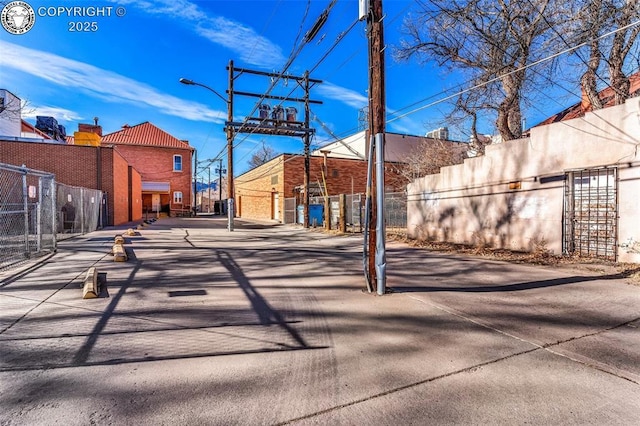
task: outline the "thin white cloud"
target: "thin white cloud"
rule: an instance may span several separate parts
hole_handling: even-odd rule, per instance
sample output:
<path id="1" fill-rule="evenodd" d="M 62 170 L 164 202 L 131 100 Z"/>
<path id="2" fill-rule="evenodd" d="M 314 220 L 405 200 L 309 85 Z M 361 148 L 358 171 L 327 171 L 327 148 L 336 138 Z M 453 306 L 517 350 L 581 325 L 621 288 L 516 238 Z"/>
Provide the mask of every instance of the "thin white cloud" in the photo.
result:
<path id="1" fill-rule="evenodd" d="M 360 109 L 368 105 L 368 98 L 365 96 L 353 90 L 339 86 L 326 82 L 318 87 L 317 91 L 322 95 L 328 98 L 339 101 L 353 108 Z"/>
<path id="2" fill-rule="evenodd" d="M 189 1 L 183 0 L 109 0 L 122 5 L 132 5 L 148 14 L 159 15 L 168 15 L 183 19 L 187 19 L 191 21 L 207 18 L 197 5 Z"/>
<path id="3" fill-rule="evenodd" d="M 189 24 L 198 35 L 233 52 L 243 61 L 249 64 L 258 66 L 264 69 L 277 69 L 283 66 L 286 60 L 279 46 L 274 44 L 266 38 L 258 34 L 255 30 L 240 23 L 220 16 L 209 16 L 197 5 L 187 0 L 110 0 L 116 3 L 127 6 L 133 6 L 151 15 L 157 15 L 164 16 L 179 20 L 181 24 Z"/>
<path id="4" fill-rule="evenodd" d="M 148 85 L 109 71 L 84 63 L 45 52 L 27 48 L 0 40 L 0 49 L 3 53 L 0 57 L 0 66 L 14 69 L 41 78 L 59 86 L 70 87 L 93 96 L 113 102 L 125 102 L 136 105 L 152 107 L 165 114 L 196 121 L 207 121 L 217 123 L 224 123 L 227 113 L 221 110 L 213 110 L 202 104 L 188 101 L 163 93 Z"/>
<path id="5" fill-rule="evenodd" d="M 368 105 L 368 97 L 357 92 L 331 83 L 325 82 L 316 89 L 319 92 L 326 97 L 343 103 L 351 107 L 359 110 Z M 424 135 L 424 124 L 410 118 L 404 117 L 400 119 L 387 124 L 387 129 L 397 133 L 411 134 Z M 392 115 L 395 111 L 387 106 L 387 113 Z"/>
<path id="6" fill-rule="evenodd" d="M 24 118 L 30 118 L 32 119 L 38 116 L 49 116 L 54 117 L 60 122 L 76 122 L 82 118 L 79 114 L 73 111 L 63 108 L 59 107 L 47 106 L 39 106 L 31 107 L 27 106 L 23 111 L 22 116 Z"/>

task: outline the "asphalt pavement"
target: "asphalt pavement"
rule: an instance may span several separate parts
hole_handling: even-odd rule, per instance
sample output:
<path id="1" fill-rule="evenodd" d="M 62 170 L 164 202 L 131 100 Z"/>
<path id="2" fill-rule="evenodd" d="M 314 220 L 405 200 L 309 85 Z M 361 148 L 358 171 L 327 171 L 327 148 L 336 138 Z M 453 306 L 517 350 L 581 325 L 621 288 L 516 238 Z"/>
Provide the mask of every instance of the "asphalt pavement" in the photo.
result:
<path id="1" fill-rule="evenodd" d="M 367 294 L 362 273 L 362 235 L 337 236 L 287 225 L 236 220 L 235 232 L 227 232 L 225 218 L 201 216 L 194 218 L 164 218 L 125 237 L 127 262 L 115 262 L 110 252 L 114 239 L 128 227 L 110 228 L 61 242 L 56 254 L 0 275 L 0 425 L 255 425 L 296 424 L 350 425 L 555 424 L 640 425 L 640 286 L 614 271 L 534 266 L 431 252 L 398 243 L 388 243 L 388 295 Z M 81 287 L 88 268 L 95 267 L 103 284 L 99 298 L 83 300 Z"/>

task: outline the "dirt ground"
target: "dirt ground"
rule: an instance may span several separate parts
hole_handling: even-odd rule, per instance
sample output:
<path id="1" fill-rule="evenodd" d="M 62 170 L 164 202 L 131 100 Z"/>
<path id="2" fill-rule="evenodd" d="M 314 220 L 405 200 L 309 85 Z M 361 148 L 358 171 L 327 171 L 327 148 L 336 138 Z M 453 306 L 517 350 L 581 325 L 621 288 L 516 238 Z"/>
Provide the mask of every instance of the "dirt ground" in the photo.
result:
<path id="1" fill-rule="evenodd" d="M 404 232 L 391 231 L 387 233 L 387 240 L 404 243 L 412 247 L 421 248 L 431 251 L 443 253 L 454 253 L 481 257 L 496 260 L 525 264 L 568 267 L 587 272 L 616 275 L 620 278 L 627 278 L 632 284 L 640 286 L 640 265 L 631 263 L 620 263 L 604 261 L 600 259 L 571 256 L 554 255 L 542 245 L 532 252 L 524 252 L 486 247 L 440 242 L 420 241 L 408 238 Z"/>

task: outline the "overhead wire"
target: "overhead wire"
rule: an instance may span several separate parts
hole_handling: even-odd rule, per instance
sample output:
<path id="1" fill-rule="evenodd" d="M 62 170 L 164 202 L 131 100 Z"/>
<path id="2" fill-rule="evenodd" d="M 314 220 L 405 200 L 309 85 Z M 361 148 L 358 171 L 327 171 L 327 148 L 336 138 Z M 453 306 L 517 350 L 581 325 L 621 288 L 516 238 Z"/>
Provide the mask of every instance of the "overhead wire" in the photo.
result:
<path id="1" fill-rule="evenodd" d="M 283 0 L 278 0 L 272 9 L 272 12 L 270 16 L 266 21 L 259 35 L 265 34 L 264 33 L 269 26 L 275 15 L 282 1 Z M 218 160 L 223 158 L 223 154 L 226 150 L 226 145 L 213 158 L 209 159 L 202 160 L 203 163 L 208 161 L 209 165 Z M 303 23 L 306 18 L 310 4 L 311 0 L 307 0 L 307 9 L 303 18 L 303 22 L 301 22 L 299 30 L 298 37 L 302 30 Z M 255 47 L 249 52 L 248 57 L 254 56 L 253 55 L 255 51 Z M 211 129 L 207 136 L 207 140 L 211 134 Z M 207 142 L 205 139 L 205 145 Z"/>
<path id="2" fill-rule="evenodd" d="M 397 120 L 429 107 L 436 105 L 473 90 L 484 87 L 494 82 L 498 81 L 507 76 L 533 67 L 542 63 L 547 62 L 560 56 L 573 51 L 588 44 L 591 41 L 586 41 L 574 46 L 568 48 L 545 57 L 496 77 L 462 90 L 433 102 L 410 111 L 404 114 L 395 117 L 386 121 L 389 123 Z M 602 35 L 597 38 L 599 40 L 607 37 L 616 33 L 640 24 L 640 20 L 638 20 L 625 26 Z M 465 84 L 464 83 L 457 86 L 459 87 Z M 441 93 L 446 95 L 446 91 Z M 426 99 L 434 98 L 432 96 Z"/>
<path id="3" fill-rule="evenodd" d="M 287 60 L 281 71 L 278 72 L 276 77 L 272 81 L 266 92 L 262 95 L 248 115 L 249 118 L 254 114 L 260 104 L 269 96 L 276 85 L 282 78 L 305 46 L 309 43 L 310 39 L 306 35 L 296 50 L 295 46 L 292 53 Z M 330 4 L 325 8 L 321 15 L 328 14 L 338 0 L 331 0 Z M 233 146 L 236 147 L 248 139 L 257 129 L 257 127 L 250 131 L 248 135 L 244 137 L 241 141 Z M 248 123 L 246 118 L 237 132 L 237 133 L 241 132 Z"/>
<path id="4" fill-rule="evenodd" d="M 346 30 L 339 33 L 331 46 L 327 50 L 324 54 L 307 73 L 310 73 L 316 70 L 318 67 L 329 55 L 339 44 L 350 31 L 354 28 L 358 21 L 357 18 Z M 246 141 L 254 132 L 253 130 L 249 135 L 244 137 L 241 141 L 234 145 L 234 148 L 238 146 L 242 143 Z M 299 88 L 294 86 L 294 88 L 284 97 L 288 97 L 292 95 L 294 91 Z M 335 4 L 336 0 L 334 0 L 327 9 L 323 13 L 327 12 Z M 257 144 L 254 149 L 248 152 L 243 158 L 250 154 L 253 150 L 257 149 Z M 255 111 L 257 107 L 260 103 L 260 100 L 250 115 L 251 116 Z M 277 105 L 280 106 L 284 103 L 284 100 Z M 270 89 L 269 91 L 266 93 L 270 93 Z M 262 101 L 265 96 L 263 96 Z"/>

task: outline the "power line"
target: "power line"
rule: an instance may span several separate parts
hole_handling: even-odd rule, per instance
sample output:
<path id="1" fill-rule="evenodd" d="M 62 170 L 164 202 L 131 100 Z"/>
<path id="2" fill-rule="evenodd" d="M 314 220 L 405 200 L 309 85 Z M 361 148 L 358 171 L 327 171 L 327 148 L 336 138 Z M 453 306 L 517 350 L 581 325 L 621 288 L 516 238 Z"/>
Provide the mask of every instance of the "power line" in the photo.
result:
<path id="1" fill-rule="evenodd" d="M 478 84 L 423 106 L 410 111 L 404 114 L 395 117 L 386 121 L 389 123 L 405 117 L 419 111 L 446 101 L 460 95 L 476 89 L 481 88 L 499 80 L 507 76 L 549 61 L 567 53 L 569 53 L 591 42 L 592 41 L 585 41 L 573 47 L 571 47 L 528 64 Z M 640 19 L 630 24 L 602 35 L 594 40 L 599 40 L 619 32 L 640 24 Z M 446 91 L 441 93 L 446 95 Z M 465 84 L 463 84 L 456 86 L 459 87 Z M 427 99 L 433 98 L 433 96 Z"/>

